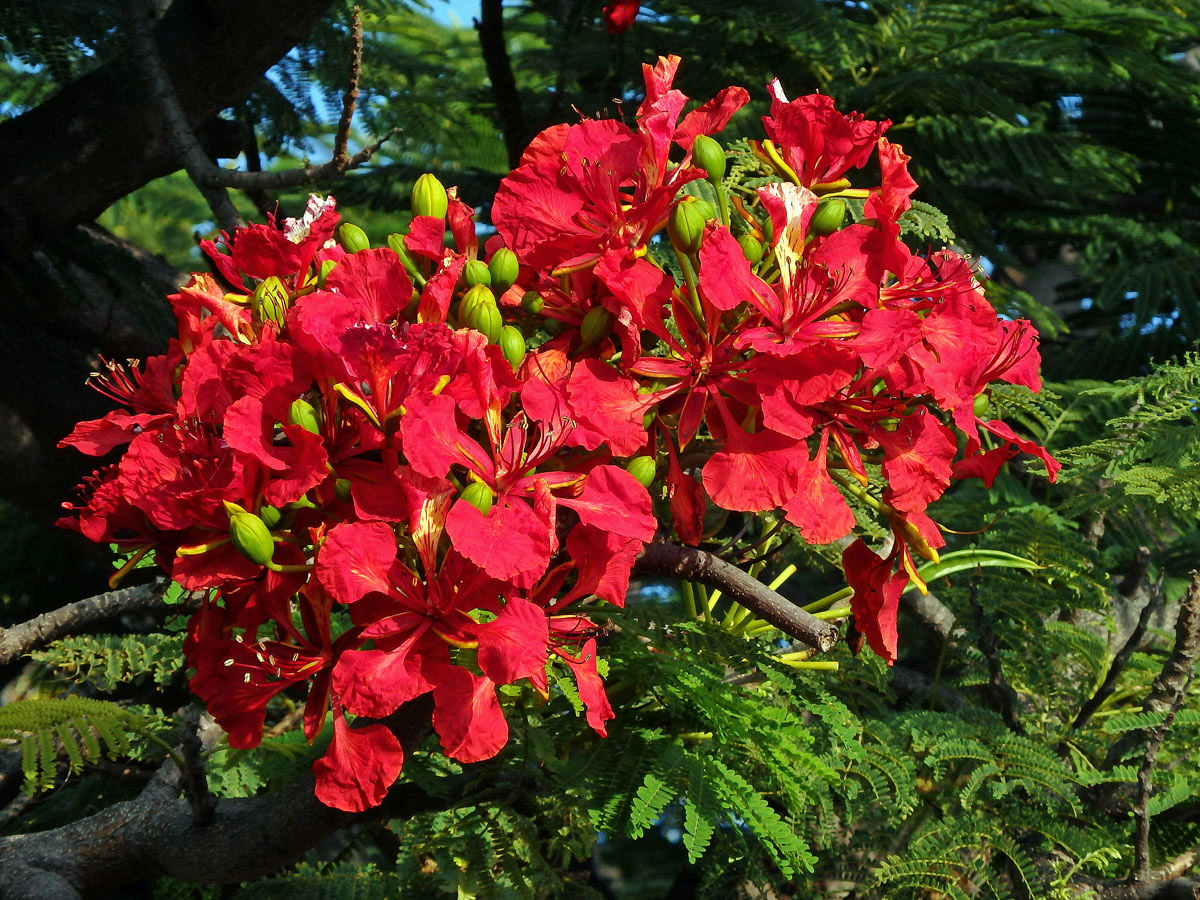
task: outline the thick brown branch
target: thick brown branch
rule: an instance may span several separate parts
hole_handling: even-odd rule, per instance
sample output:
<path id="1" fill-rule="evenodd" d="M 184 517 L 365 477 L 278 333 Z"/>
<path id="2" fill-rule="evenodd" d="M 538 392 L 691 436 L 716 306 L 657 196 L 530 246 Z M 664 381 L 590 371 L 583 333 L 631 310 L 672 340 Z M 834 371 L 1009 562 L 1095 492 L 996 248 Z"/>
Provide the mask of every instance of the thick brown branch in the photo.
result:
<path id="1" fill-rule="evenodd" d="M 123 54 L 67 86 L 35 109 L 0 123 L 0 158 L 7 160 L 5 190 L 0 197 L 0 259 L 24 257 L 31 246 L 63 233 L 69 227 L 94 218 L 114 201 L 151 180 L 180 168 L 167 127 L 144 92 L 136 90 L 136 69 L 128 54 Z M 259 77 L 303 37 L 330 0 L 261 0 L 249 5 L 239 0 L 175 0 L 155 28 L 157 46 L 189 124 L 195 128 L 238 100 Z"/>
<path id="2" fill-rule="evenodd" d="M 634 568 L 634 573 L 658 575 L 684 579 L 720 589 L 734 600 L 796 640 L 822 651 L 833 649 L 839 639 L 839 629 L 834 625 L 816 618 L 741 570 L 706 551 L 673 544 L 655 542 L 645 546 Z"/>
<path id="3" fill-rule="evenodd" d="M 162 875 L 193 882 L 230 883 L 257 878 L 294 860 L 327 834 L 351 824 L 385 817 L 400 818 L 454 806 L 457 791 L 450 790 L 445 798 L 435 799 L 409 783 L 393 789 L 380 807 L 358 814 L 331 809 L 316 800 L 312 775 L 305 776 L 274 795 L 216 801 L 209 824 L 197 824 L 190 804 L 180 797 L 179 772 L 169 761 L 136 799 L 114 805 L 81 821 L 49 831 L 0 839 L 0 897 L 33 900 L 112 895 L 123 885 Z M 428 734 L 431 704 L 423 699 L 404 708 L 404 720 L 393 727 L 408 752 Z"/>
<path id="4" fill-rule="evenodd" d="M 112 591 L 82 600 L 41 615 L 24 623 L 0 630 L 0 664 L 6 664 L 31 651 L 67 635 L 86 631 L 100 624 L 121 616 L 134 613 L 153 613 L 164 616 L 179 613 L 189 613 L 199 607 L 200 594 L 187 594 L 181 603 L 168 605 L 161 601 L 168 585 L 164 579 L 152 583 Z"/>
<path id="5" fill-rule="evenodd" d="M 481 50 L 492 87 L 492 94 L 499 116 L 499 124 L 503 134 L 510 166 L 517 166 L 527 141 L 528 128 L 519 96 L 503 30 L 503 0 L 481 0 L 480 18 L 476 23 Z"/>

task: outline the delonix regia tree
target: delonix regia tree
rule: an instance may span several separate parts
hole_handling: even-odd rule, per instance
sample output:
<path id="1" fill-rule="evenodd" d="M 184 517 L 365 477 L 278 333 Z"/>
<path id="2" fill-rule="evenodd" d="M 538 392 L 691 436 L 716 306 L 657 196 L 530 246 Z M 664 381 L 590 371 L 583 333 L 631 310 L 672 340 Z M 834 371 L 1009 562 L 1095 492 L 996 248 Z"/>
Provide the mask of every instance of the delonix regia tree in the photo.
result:
<path id="1" fill-rule="evenodd" d="M 994 191 L 1040 215 L 1038 190 L 1055 209 L 1105 202 L 1067 182 L 1114 161 L 1094 132 L 1047 139 L 1040 105 L 1074 67 L 1093 88 L 1119 56 L 1125 95 L 1187 109 L 1191 76 L 1166 51 L 1187 45 L 1178 9 L 933 4 L 855 8 L 815 3 L 773 18 L 662 6 L 652 17 L 613 3 L 603 38 L 600 12 L 483 4 L 479 26 L 493 103 L 515 163 L 489 213 L 498 235 L 471 223 L 487 167 L 468 171 L 457 196 L 417 173 L 422 140 L 442 152 L 464 129 L 407 129 L 389 164 L 338 185 L 386 207 L 413 186 L 413 220 L 376 250 L 328 198 L 207 245 L 209 268 L 172 296 L 176 339 L 143 365 L 109 365 L 96 385 L 123 409 L 77 427 L 68 442 L 116 461 L 87 481 L 69 523 L 119 551 L 115 590 L 0 631 L 0 661 L 37 660 L 3 711 L 1 880 L 6 896 L 298 896 L 673 895 L 1179 897 L 1196 895 L 1195 658 L 1200 641 L 1195 583 L 1197 360 L 1187 356 L 1131 383 L 1061 383 L 1040 394 L 1033 334 L 1001 279 L 984 286 L 958 253 L 931 250 L 954 239 L 948 220 L 916 198 L 934 196 L 965 223 L 965 245 L 1002 251 L 1012 220 L 964 217 Z M 768 93 L 761 125 L 720 70 L 744 62 L 735 35 L 751 34 L 759 58 L 792 45 L 819 61 L 812 77 L 850 103 Z M 198 183 L 262 185 L 197 158 L 196 86 L 184 78 L 175 91 L 139 94 L 169 166 L 186 165 Z M 974 81 L 1029 120 L 1030 133 L 999 124 L 974 155 L 933 126 L 987 120 L 958 106 L 921 116 L 928 89 Z M 163 43 L 195 4 L 179 3 L 158 23 L 157 50 L 137 19 L 114 32 L 145 50 L 125 72 L 136 83 L 176 85 L 181 64 Z M 612 59 L 670 35 L 720 50 L 675 73 L 669 60 L 635 86 Z M 377 135 L 400 123 L 386 117 L 458 96 L 452 82 L 424 67 L 393 103 L 364 109 Z M 572 90 L 627 97 L 627 123 L 567 115 Z M 1078 153 L 1023 156 L 1019 176 L 983 151 L 1022 144 L 1023 134 Z M 393 52 L 414 40 L 403 19 L 379 17 L 373 37 Z M 670 87 L 720 76 L 697 108 Z M 522 154 L 538 124 L 570 117 Z M 112 44 L 84 40 L 103 67 Z M 1047 247 L 1064 232 L 1045 218 Z M 894 100 L 901 128 L 881 122 Z"/>

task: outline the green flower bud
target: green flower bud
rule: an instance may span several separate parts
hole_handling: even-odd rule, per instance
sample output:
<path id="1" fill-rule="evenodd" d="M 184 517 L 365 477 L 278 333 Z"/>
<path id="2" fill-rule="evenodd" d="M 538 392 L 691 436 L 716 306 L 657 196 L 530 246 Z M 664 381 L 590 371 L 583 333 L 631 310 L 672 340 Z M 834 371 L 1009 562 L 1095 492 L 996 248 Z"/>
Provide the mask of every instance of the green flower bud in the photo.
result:
<path id="1" fill-rule="evenodd" d="M 501 248 L 493 254 L 488 265 L 491 273 L 491 283 L 496 290 L 502 292 L 506 290 L 514 284 L 518 277 L 519 265 L 516 253 L 506 248 Z"/>
<path id="2" fill-rule="evenodd" d="M 370 248 L 370 243 L 364 231 L 358 226 L 352 223 L 344 222 L 337 228 L 337 241 L 347 253 L 353 253 Z"/>
<path id="3" fill-rule="evenodd" d="M 982 392 L 975 396 L 973 403 L 973 414 L 978 418 L 983 418 L 987 413 L 990 406 L 990 400 L 989 396 L 986 392 Z"/>
<path id="4" fill-rule="evenodd" d="M 820 202 L 810 220 L 808 230 L 810 234 L 821 235 L 831 234 L 840 228 L 845 216 L 847 207 L 844 201 L 840 198 L 830 198 Z"/>
<path id="5" fill-rule="evenodd" d="M 327 259 L 322 261 L 319 268 L 317 280 L 318 288 L 323 290 L 325 286 L 329 274 L 338 263 L 334 260 Z"/>
<path id="6" fill-rule="evenodd" d="M 448 199 L 446 190 L 439 180 L 431 173 L 427 173 L 420 176 L 414 184 L 412 195 L 412 207 L 414 215 L 421 216 L 431 216 L 437 218 L 445 218 L 448 208 Z"/>
<path id="7" fill-rule="evenodd" d="M 240 552 L 253 562 L 261 566 L 266 566 L 272 561 L 274 552 L 274 542 L 269 528 L 260 517 L 229 501 L 223 501 L 229 518 L 229 530 L 231 541 Z"/>
<path id="8" fill-rule="evenodd" d="M 278 508 L 270 505 L 264 505 L 259 511 L 259 516 L 270 530 L 274 528 L 281 522 L 282 514 Z"/>
<path id="9" fill-rule="evenodd" d="M 478 284 L 471 287 L 463 296 L 459 302 L 458 311 L 458 323 L 461 328 L 469 325 L 477 307 L 481 305 L 496 305 L 496 297 L 487 285 Z"/>
<path id="10" fill-rule="evenodd" d="M 289 410 L 289 424 L 299 425 L 307 431 L 314 434 L 320 434 L 320 415 L 314 406 L 303 398 L 298 398 L 291 403 Z"/>
<path id="11" fill-rule="evenodd" d="M 492 280 L 490 269 L 487 264 L 480 260 L 469 260 L 465 265 L 463 269 L 462 276 L 464 284 L 468 287 L 472 287 L 476 285 L 490 285 Z"/>
<path id="12" fill-rule="evenodd" d="M 650 456 L 639 456 L 629 461 L 626 467 L 627 471 L 641 484 L 645 487 L 649 487 L 653 483 L 656 473 L 656 460 Z"/>
<path id="13" fill-rule="evenodd" d="M 523 311 L 528 315 L 536 315 L 540 313 L 544 305 L 544 299 L 537 291 L 528 291 L 522 296 L 521 306 Z"/>
<path id="14" fill-rule="evenodd" d="M 526 344 L 523 334 L 515 327 L 511 325 L 504 325 L 500 332 L 499 345 L 507 361 L 516 369 L 521 365 L 526 353 Z"/>
<path id="15" fill-rule="evenodd" d="M 739 245 L 746 259 L 752 264 L 759 262 L 763 258 L 764 249 L 763 244 L 755 237 L 751 234 L 745 234 L 737 239 Z"/>
<path id="16" fill-rule="evenodd" d="M 460 493 L 460 499 L 473 506 L 486 516 L 493 506 L 495 495 L 489 486 L 481 482 L 472 482 Z"/>
<path id="17" fill-rule="evenodd" d="M 269 276 L 256 286 L 251 300 L 252 314 L 257 322 L 269 321 L 282 324 L 290 307 L 289 293 L 277 276 Z"/>
<path id="18" fill-rule="evenodd" d="M 413 260 L 407 249 L 404 239 L 404 235 L 398 233 L 394 233 L 388 236 L 387 241 L 388 247 L 394 251 L 406 267 L 413 264 Z"/>
<path id="19" fill-rule="evenodd" d="M 705 225 L 716 214 L 710 203 L 697 198 L 685 197 L 674 207 L 668 221 L 667 229 L 669 237 L 676 248 L 685 253 L 694 253 L 699 249 Z"/>
<path id="20" fill-rule="evenodd" d="M 726 169 L 726 158 L 724 150 L 716 140 L 706 135 L 700 135 L 695 138 L 692 150 L 694 163 L 707 173 L 709 181 L 715 185 L 723 179 Z"/>
<path id="21" fill-rule="evenodd" d="M 583 349 L 589 348 L 603 341 L 612 331 L 615 319 L 612 313 L 602 307 L 594 307 L 585 314 L 580 327 Z"/>
<path id="22" fill-rule="evenodd" d="M 349 479 L 343 478 L 337 478 L 334 484 L 335 494 L 338 500 L 342 502 L 350 502 L 352 498 L 351 487 L 351 483 Z"/>
<path id="23" fill-rule="evenodd" d="M 486 336 L 489 343 L 495 344 L 499 341 L 503 325 L 503 320 L 498 306 L 493 302 L 489 303 L 483 302 L 471 308 L 471 315 L 467 322 L 469 326 L 477 330 Z"/>

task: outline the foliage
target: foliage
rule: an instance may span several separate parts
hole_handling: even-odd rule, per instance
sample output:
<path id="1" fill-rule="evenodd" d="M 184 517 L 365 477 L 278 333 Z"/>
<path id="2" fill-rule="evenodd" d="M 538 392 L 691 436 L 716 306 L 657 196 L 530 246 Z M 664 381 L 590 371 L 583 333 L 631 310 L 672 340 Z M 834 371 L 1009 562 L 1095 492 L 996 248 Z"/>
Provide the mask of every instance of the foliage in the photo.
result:
<path id="1" fill-rule="evenodd" d="M 1200 550 L 1197 417 L 1200 358 L 1187 350 L 1200 335 L 1200 236 L 1196 234 L 1197 4 L 1096 0 L 876 3 L 774 0 L 745 4 L 649 2 L 632 30 L 610 37 L 587 4 L 509 3 L 504 20 L 526 130 L 616 108 L 629 119 L 640 98 L 637 64 L 667 50 L 704 61 L 681 72 L 680 88 L 696 96 L 777 74 L 794 94 L 817 88 L 871 117 L 891 116 L 923 190 L 899 222 L 913 247 L 951 241 L 995 264 L 987 295 L 998 310 L 1038 325 L 1048 370 L 1061 381 L 1039 395 L 1009 384 L 990 389 L 991 413 L 1052 450 L 1067 467 L 1056 486 L 1014 461 L 988 486 L 960 482 L 929 512 L 949 529 L 947 551 L 1030 560 L 1037 568 L 934 566 L 921 569 L 955 624 L 942 636 L 921 624 L 909 586 L 896 668 L 842 647 L 815 661 L 768 627 L 747 632 L 741 610 L 724 598 L 692 618 L 673 585 L 644 584 L 625 610 L 603 609 L 601 645 L 617 716 L 603 740 L 583 727 L 584 704 L 571 677 L 551 677 L 546 696 L 500 691 L 513 736 L 500 758 L 464 766 L 446 760 L 433 737 L 407 757 L 402 780 L 444 800 L 443 810 L 353 829 L 281 874 L 226 892 L 160 879 L 156 897 L 653 896 L 654 888 L 723 899 L 770 885 L 793 896 L 1078 898 L 1131 872 L 1131 795 L 1141 757 L 1108 759 L 1120 740 L 1164 721 L 1141 706 L 1167 659 L 1176 604 Z M 508 167 L 501 112 L 472 29 L 441 25 L 407 4 L 364 3 L 368 37 L 360 139 L 399 124 L 406 130 L 371 166 L 333 187 L 376 243 L 407 226 L 413 178 L 431 169 L 472 197 L 488 196 Z M 57 676 L 76 682 L 41 681 L 59 694 L 0 707 L 0 740 L 16 751 L 34 815 L 3 815 L 9 833 L 68 823 L 113 797 L 96 791 L 102 757 L 160 760 L 179 737 L 159 732 L 180 704 L 179 634 L 70 636 L 33 655 L 39 667 L 16 684 Z M 123 49 L 118 2 L 16 3 L 0 12 L 2 114 L 14 115 Z M 259 145 L 274 167 L 325 154 L 346 71 L 345 4 L 335 5 L 323 25 L 224 116 L 256 125 Z M 310 767 L 330 733 L 310 747 L 300 727 L 303 696 L 283 691 L 266 708 L 267 739 L 250 751 L 218 743 L 205 757 L 210 786 L 222 798 L 273 793 Z M 1165 863 L 1200 844 L 1195 808 L 1200 689 L 1191 688 L 1160 752 L 1149 803 L 1151 864 Z M 704 546 L 750 559 L 749 572 L 806 605 L 842 590 L 839 547 L 762 539 L 774 522 L 734 514 Z M 118 202 L 101 224 L 187 268 L 196 262 L 191 233 L 209 230 L 205 205 L 178 173 Z M 745 143 L 733 143 L 728 185 L 769 181 Z M 1121 668 L 1113 664 L 1142 602 L 1153 604 L 1152 628 Z M 750 135 L 765 104 L 759 91 L 730 131 Z M 1110 692 L 1086 724 L 1074 725 L 1080 709 L 1115 672 Z M 24 599 L 33 590 L 16 565 L 3 593 Z M 281 211 L 298 214 L 304 193 L 281 194 Z M 1148 572 L 1135 568 L 1141 546 L 1152 551 Z M 5 540 L 25 527 L 4 515 Z"/>

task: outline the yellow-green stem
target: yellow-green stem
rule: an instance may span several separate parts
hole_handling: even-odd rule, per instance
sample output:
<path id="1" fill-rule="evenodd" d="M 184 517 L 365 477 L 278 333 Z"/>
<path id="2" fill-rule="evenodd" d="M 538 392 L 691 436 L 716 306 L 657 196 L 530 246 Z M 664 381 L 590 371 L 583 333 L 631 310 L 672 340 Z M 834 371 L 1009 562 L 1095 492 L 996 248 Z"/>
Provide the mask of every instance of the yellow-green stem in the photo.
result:
<path id="1" fill-rule="evenodd" d="M 844 617 L 851 614 L 851 607 L 839 607 L 834 609 L 830 609 L 814 613 L 814 617 L 821 620 L 830 620 Z"/>
<path id="2" fill-rule="evenodd" d="M 685 580 L 680 582 L 681 591 L 686 615 L 691 619 L 697 618 L 697 610 L 694 591 L 691 583 Z"/>

